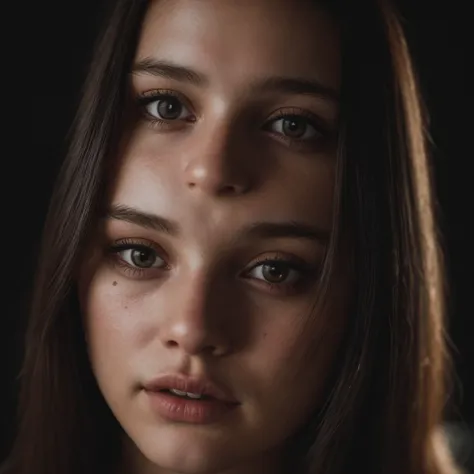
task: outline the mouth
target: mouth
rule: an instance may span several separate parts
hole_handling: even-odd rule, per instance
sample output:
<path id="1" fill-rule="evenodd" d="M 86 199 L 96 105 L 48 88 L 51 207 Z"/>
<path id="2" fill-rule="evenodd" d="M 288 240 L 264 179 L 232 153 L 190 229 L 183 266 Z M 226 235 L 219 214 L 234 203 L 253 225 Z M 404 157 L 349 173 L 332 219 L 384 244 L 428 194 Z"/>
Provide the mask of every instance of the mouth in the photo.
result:
<path id="1" fill-rule="evenodd" d="M 174 422 L 197 424 L 209 424 L 218 422 L 225 418 L 227 414 L 231 412 L 240 405 L 227 391 L 208 379 L 198 379 L 175 375 L 159 377 L 143 387 L 151 408 L 163 419 Z"/>
<path id="2" fill-rule="evenodd" d="M 159 393 L 165 393 L 175 397 L 187 399 L 192 400 L 215 400 L 215 398 L 209 395 L 188 392 L 182 391 L 175 389 L 161 389 L 163 390 L 159 390 Z"/>
<path id="3" fill-rule="evenodd" d="M 238 401 L 226 390 L 209 379 L 203 378 L 193 378 L 180 375 L 165 375 L 155 379 L 144 385 L 144 389 L 149 392 L 165 393 L 171 396 L 193 400 L 215 400 L 226 403 L 233 404 L 238 404 Z"/>

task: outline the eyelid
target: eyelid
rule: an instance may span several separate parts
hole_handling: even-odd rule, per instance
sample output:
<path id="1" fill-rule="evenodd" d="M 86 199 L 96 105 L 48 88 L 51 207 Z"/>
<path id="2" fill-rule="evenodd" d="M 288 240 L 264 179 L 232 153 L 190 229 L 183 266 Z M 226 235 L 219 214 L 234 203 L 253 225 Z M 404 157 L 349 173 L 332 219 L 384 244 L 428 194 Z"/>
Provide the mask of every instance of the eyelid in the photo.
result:
<path id="1" fill-rule="evenodd" d="M 122 251 L 132 249 L 143 248 L 148 250 L 152 250 L 157 256 L 159 258 L 166 262 L 166 268 L 168 268 L 169 255 L 167 253 L 162 247 L 155 243 L 144 239 L 135 239 L 128 238 L 124 239 L 121 239 L 112 243 L 107 246 L 108 253 L 115 254 Z"/>
<path id="2" fill-rule="evenodd" d="M 164 252 L 163 248 L 154 242 L 146 239 L 140 238 L 122 238 L 124 239 L 119 239 L 110 243 L 109 247 L 112 249 L 117 248 L 124 248 L 122 249 L 133 247 L 145 247 L 153 250 L 157 252 L 157 253 Z"/>
<path id="3" fill-rule="evenodd" d="M 317 280 L 320 270 L 319 266 L 307 262 L 297 257 L 278 253 L 271 256 L 259 257 L 255 260 L 243 271 L 244 277 L 256 281 L 258 285 L 263 286 L 272 293 L 282 296 L 288 296 L 295 295 L 300 291 Z M 113 265 L 121 268 L 124 274 L 138 280 L 152 280 L 162 277 L 166 271 L 170 270 L 169 261 L 165 251 L 159 246 L 152 242 L 141 239 L 131 239 L 127 238 L 115 242 L 107 247 Z M 291 282 L 273 283 L 260 278 L 249 277 L 248 275 L 254 270 L 260 266 L 273 263 L 280 263 L 285 265 L 291 270 L 299 273 L 296 281 Z M 129 263 L 118 255 L 121 251 L 143 248 L 153 251 L 158 259 L 162 260 L 163 265 L 156 267 L 145 267 L 141 268 Z"/>
<path id="4" fill-rule="evenodd" d="M 274 123 L 278 120 L 283 118 L 294 117 L 301 117 L 305 119 L 323 136 L 328 136 L 331 132 L 331 128 L 327 121 L 323 119 L 318 115 L 306 109 L 302 109 L 292 107 L 288 108 L 283 108 L 278 110 L 265 121 L 264 127 L 268 127 L 269 125 Z"/>
<path id="5" fill-rule="evenodd" d="M 125 254 L 129 253 L 128 259 L 125 255 L 120 255 L 120 258 L 127 264 L 131 267 L 142 270 L 162 269 L 166 267 L 166 263 L 164 259 L 160 257 L 158 253 L 153 250 L 152 254 L 155 261 L 153 265 L 144 267 L 137 266 L 132 262 L 128 260 L 133 260 L 132 253 L 137 250 L 141 251 L 141 250 L 146 248 L 147 252 L 152 250 L 149 248 L 138 246 L 128 246 L 125 248 L 116 250 L 117 255 L 121 254 Z"/>
<path id="6" fill-rule="evenodd" d="M 248 274 L 258 267 L 266 264 L 279 263 L 287 266 L 291 269 L 297 271 L 301 274 L 301 279 L 304 279 L 308 275 L 315 273 L 318 271 L 319 266 L 314 264 L 309 263 L 297 257 L 280 253 L 256 258 L 242 273 L 242 274 L 246 279 Z M 276 284 L 282 286 L 285 284 Z"/>
<path id="7" fill-rule="evenodd" d="M 308 265 L 304 260 L 298 257 L 280 252 L 276 252 L 272 254 L 268 252 L 266 255 L 255 258 L 253 262 L 249 264 L 248 269 L 251 269 L 260 264 L 263 264 L 269 262 L 276 262 L 287 263 L 295 266 L 296 267 L 304 267 Z"/>
<path id="8" fill-rule="evenodd" d="M 294 296 L 305 290 L 310 288 L 319 278 L 321 268 L 320 265 L 312 264 L 304 261 L 296 257 L 277 254 L 278 255 L 268 256 L 261 258 L 256 261 L 245 271 L 244 278 L 254 281 L 256 285 L 265 287 L 267 291 L 275 294 L 275 296 L 287 297 Z M 265 279 L 248 276 L 252 271 L 261 266 L 273 263 L 280 263 L 287 266 L 291 271 L 295 271 L 299 273 L 296 281 L 276 283 L 267 281 Z"/>
<path id="9" fill-rule="evenodd" d="M 309 110 L 304 108 L 292 107 L 282 107 L 273 112 L 266 121 L 273 120 L 284 117 L 291 116 L 301 116 L 314 121 L 323 125 L 324 120 L 320 118 L 317 114 Z"/>
<path id="10" fill-rule="evenodd" d="M 320 148 L 325 146 L 332 142 L 334 134 L 329 124 L 323 119 L 316 114 L 307 110 L 293 107 L 289 107 L 278 109 L 271 118 L 266 119 L 261 129 L 279 141 L 284 143 L 286 147 L 294 149 L 302 153 L 314 153 L 315 148 Z M 180 93 L 174 90 L 162 89 L 156 89 L 140 93 L 136 99 L 142 114 L 148 122 L 150 127 L 160 130 L 176 130 L 177 124 L 193 123 L 198 120 L 188 100 Z M 317 136 L 306 138 L 301 138 L 288 136 L 283 133 L 272 131 L 270 127 L 280 119 L 292 116 L 301 117 L 308 121 L 308 125 L 313 128 Z M 184 108 L 190 112 L 190 117 L 174 119 L 167 119 L 158 117 L 146 110 L 147 105 L 171 96 L 178 99 Z"/>
<path id="11" fill-rule="evenodd" d="M 291 283 L 285 281 L 280 283 L 274 283 L 266 281 L 264 278 L 254 278 L 257 280 L 268 284 L 282 286 L 296 286 L 305 276 L 305 270 L 300 268 L 299 266 L 294 265 L 288 261 L 282 261 L 273 259 L 269 259 L 253 266 L 246 274 L 250 274 L 260 267 L 265 267 L 265 265 L 269 265 L 277 263 L 278 264 L 282 264 L 288 268 L 291 271 L 298 273 L 297 282 L 289 282 Z"/>
<path id="12" fill-rule="evenodd" d="M 154 100 L 167 96 L 171 96 L 176 97 L 185 102 L 185 100 L 182 94 L 177 91 L 170 89 L 152 89 L 154 90 L 149 90 L 139 93 L 136 97 L 139 102 L 143 102 L 148 103 Z"/>
<path id="13" fill-rule="evenodd" d="M 264 120 L 265 124 L 271 121 L 277 120 L 277 119 L 289 116 L 301 116 L 316 123 L 315 124 L 324 129 L 329 129 L 329 127 L 325 120 L 315 113 L 303 108 L 293 107 L 283 107 L 276 110 L 269 115 L 267 119 Z M 175 97 L 180 100 L 185 107 L 192 110 L 193 108 L 189 100 L 182 94 L 176 90 L 168 89 L 154 89 L 137 94 L 137 102 L 142 106 L 148 105 L 150 103 L 169 96 Z"/>
<path id="14" fill-rule="evenodd" d="M 164 89 L 156 89 L 143 92 L 137 95 L 136 100 L 140 108 L 144 108 L 151 103 L 161 100 L 167 97 L 174 97 L 178 99 L 185 108 L 193 114 L 194 114 L 193 108 L 189 100 L 182 94 L 174 90 Z M 159 120 L 166 120 L 164 119 L 157 119 L 155 116 L 154 119 Z"/>

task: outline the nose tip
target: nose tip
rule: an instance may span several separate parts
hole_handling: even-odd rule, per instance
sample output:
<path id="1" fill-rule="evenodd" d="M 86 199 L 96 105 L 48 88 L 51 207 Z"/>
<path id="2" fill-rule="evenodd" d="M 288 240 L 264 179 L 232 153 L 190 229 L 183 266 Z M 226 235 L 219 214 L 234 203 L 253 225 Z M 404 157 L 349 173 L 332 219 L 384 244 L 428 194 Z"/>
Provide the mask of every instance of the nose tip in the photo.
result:
<path id="1" fill-rule="evenodd" d="M 225 196 L 244 194 L 249 189 L 250 185 L 249 179 L 244 177 L 242 173 L 239 177 L 235 172 L 232 176 L 221 170 L 213 170 L 201 165 L 202 166 L 196 166 L 189 170 L 187 182 L 188 188 L 191 190 L 199 190 L 206 194 Z"/>
<path id="2" fill-rule="evenodd" d="M 190 139 L 189 146 L 186 153 L 182 155 L 183 159 L 183 177 L 188 189 L 197 194 L 196 191 L 200 191 L 204 194 L 218 196 L 216 195 L 236 196 L 248 192 L 255 184 L 257 169 L 251 146 L 247 137 L 236 124 L 220 118 L 214 120 L 208 119 L 208 123 L 203 125 Z"/>
<path id="3" fill-rule="evenodd" d="M 224 345 L 210 344 L 206 344 L 204 338 L 190 338 L 190 336 L 178 339 L 171 339 L 167 340 L 165 344 L 167 348 L 176 349 L 180 349 L 184 352 L 189 356 L 203 355 L 220 356 L 225 354 L 226 350 Z"/>

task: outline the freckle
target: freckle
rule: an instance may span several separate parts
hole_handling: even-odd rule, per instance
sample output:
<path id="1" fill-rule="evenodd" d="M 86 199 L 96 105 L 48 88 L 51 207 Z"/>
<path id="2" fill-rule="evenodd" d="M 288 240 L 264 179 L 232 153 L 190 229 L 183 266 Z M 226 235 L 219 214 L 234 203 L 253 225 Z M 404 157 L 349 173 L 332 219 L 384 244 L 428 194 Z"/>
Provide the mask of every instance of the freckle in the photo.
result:
<path id="1" fill-rule="evenodd" d="M 113 284 L 113 286 L 116 286 L 117 285 L 117 281 L 114 281 Z"/>

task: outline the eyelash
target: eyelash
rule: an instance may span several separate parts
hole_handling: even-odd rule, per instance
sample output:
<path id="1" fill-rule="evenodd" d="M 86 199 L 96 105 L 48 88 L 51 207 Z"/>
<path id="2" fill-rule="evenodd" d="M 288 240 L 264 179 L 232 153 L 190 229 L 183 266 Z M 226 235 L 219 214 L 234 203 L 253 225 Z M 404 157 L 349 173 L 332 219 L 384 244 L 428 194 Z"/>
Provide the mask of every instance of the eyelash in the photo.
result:
<path id="1" fill-rule="evenodd" d="M 310 146 L 316 143 L 319 145 L 323 142 L 329 139 L 330 133 L 329 128 L 313 113 L 304 110 L 293 108 L 278 111 L 275 116 L 268 120 L 263 128 L 265 130 L 267 127 L 284 118 L 289 120 L 294 119 L 298 120 L 303 119 L 307 125 L 313 128 L 317 135 L 316 137 L 308 139 L 290 137 L 282 133 L 269 131 L 273 135 L 286 142 L 288 146 L 305 147 Z M 142 94 L 137 97 L 137 102 L 146 120 L 154 127 L 161 129 L 170 127 L 172 123 L 181 119 L 160 119 L 145 110 L 148 105 L 171 97 L 178 99 L 181 105 L 188 108 L 186 101 L 182 99 L 181 95 L 174 91 L 170 90 L 160 90 L 147 92 Z M 196 119 L 186 120 L 191 123 Z"/>
<path id="2" fill-rule="evenodd" d="M 284 255 L 277 254 L 271 257 L 265 257 L 254 262 L 251 268 L 245 273 L 249 273 L 259 267 L 263 267 L 266 265 L 282 265 L 286 270 L 299 272 L 298 280 L 294 283 L 274 283 L 266 281 L 262 279 L 255 279 L 265 285 L 273 292 L 285 295 L 289 295 L 307 287 L 311 283 L 316 281 L 318 277 L 319 269 L 309 264 L 293 260 Z"/>
<path id="3" fill-rule="evenodd" d="M 165 271 L 170 269 L 165 259 L 158 255 L 164 251 L 156 246 L 149 243 L 139 242 L 129 239 L 125 239 L 110 246 L 107 251 L 112 260 L 113 265 L 119 268 L 132 278 L 143 279 L 147 279 L 147 274 L 155 270 L 160 271 Z M 248 274 L 257 268 L 267 265 L 282 265 L 286 270 L 299 272 L 298 282 L 292 283 L 274 283 L 261 279 L 253 278 L 255 280 L 264 285 L 272 292 L 284 295 L 294 293 L 303 288 L 312 282 L 316 281 L 319 276 L 319 268 L 301 261 L 297 262 L 280 253 L 273 256 L 261 258 L 254 262 L 249 269 L 244 272 Z M 135 267 L 126 262 L 119 254 L 127 250 L 143 250 L 147 252 L 152 251 L 154 255 L 166 263 L 160 268 L 143 268 Z M 245 276 L 245 278 L 253 279 L 252 277 Z"/>

